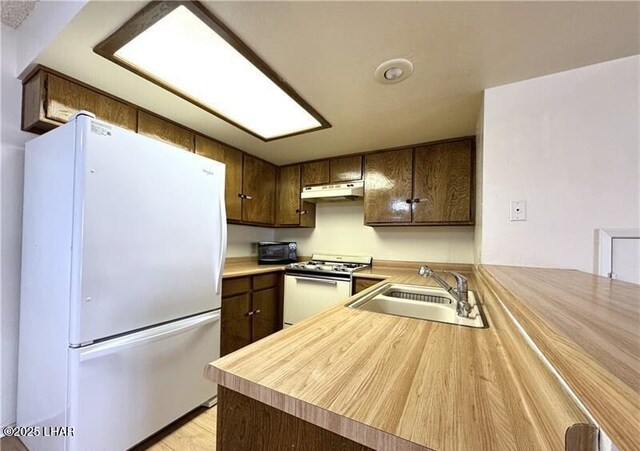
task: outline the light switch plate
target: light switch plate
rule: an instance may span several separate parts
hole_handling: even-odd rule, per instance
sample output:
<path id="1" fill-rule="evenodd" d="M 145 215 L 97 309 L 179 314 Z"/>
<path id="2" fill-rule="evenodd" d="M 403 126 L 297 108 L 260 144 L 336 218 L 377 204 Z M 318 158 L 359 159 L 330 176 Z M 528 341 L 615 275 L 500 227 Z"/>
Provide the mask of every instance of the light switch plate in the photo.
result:
<path id="1" fill-rule="evenodd" d="M 510 221 L 526 221 L 526 201 L 523 200 L 519 201 L 511 201 L 510 206 Z"/>

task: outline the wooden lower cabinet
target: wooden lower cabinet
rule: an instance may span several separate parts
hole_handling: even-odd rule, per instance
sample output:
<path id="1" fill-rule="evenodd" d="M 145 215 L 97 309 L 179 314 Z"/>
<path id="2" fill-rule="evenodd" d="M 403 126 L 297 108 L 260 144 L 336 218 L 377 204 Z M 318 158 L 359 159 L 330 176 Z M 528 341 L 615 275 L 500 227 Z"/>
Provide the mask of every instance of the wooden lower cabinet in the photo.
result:
<path id="1" fill-rule="evenodd" d="M 278 288 L 274 287 L 253 292 L 252 299 L 253 304 L 252 331 L 252 341 L 257 341 L 283 328 L 279 323 L 282 321 L 277 317 L 279 310 L 277 307 L 278 295 Z"/>
<path id="2" fill-rule="evenodd" d="M 216 437 L 216 449 L 221 450 L 247 451 L 262 450 L 296 450 L 319 451 L 333 450 L 352 451 L 364 451 L 372 449 L 282 411 L 219 385 L 218 390 L 218 403 Z"/>
<path id="3" fill-rule="evenodd" d="M 251 323 L 250 319 L 247 315 L 251 310 L 251 296 L 249 292 L 246 293 L 222 299 L 221 331 L 221 356 L 231 353 L 251 343 Z"/>
<path id="4" fill-rule="evenodd" d="M 363 291 L 381 282 L 381 280 L 374 279 L 370 279 L 358 277 L 354 277 L 353 282 L 353 291 L 352 289 L 353 294 Z"/>
<path id="5" fill-rule="evenodd" d="M 221 357 L 282 329 L 282 273 L 278 271 L 273 273 L 227 279 L 223 279 L 222 294 L 221 325 Z"/>

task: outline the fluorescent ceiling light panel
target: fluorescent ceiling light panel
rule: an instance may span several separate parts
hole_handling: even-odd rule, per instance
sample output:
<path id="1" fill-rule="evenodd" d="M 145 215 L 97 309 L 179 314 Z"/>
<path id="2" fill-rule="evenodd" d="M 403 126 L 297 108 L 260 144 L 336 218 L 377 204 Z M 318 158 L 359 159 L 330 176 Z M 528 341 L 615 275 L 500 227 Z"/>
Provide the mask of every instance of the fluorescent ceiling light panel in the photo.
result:
<path id="1" fill-rule="evenodd" d="M 182 4 L 150 26 L 114 52 L 113 56 L 120 63 L 134 68 L 231 122 L 267 140 L 329 126 L 326 122 L 322 123 L 208 25 Z"/>

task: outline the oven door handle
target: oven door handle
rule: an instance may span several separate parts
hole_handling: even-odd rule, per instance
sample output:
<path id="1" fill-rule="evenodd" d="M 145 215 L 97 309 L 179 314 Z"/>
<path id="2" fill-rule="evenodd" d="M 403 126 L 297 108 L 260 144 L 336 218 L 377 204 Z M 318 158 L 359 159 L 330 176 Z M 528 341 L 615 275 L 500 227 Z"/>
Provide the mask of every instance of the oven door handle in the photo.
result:
<path id="1" fill-rule="evenodd" d="M 329 285 L 337 285 L 338 281 L 329 279 L 311 278 L 294 276 L 294 277 L 296 281 L 300 281 L 312 283 L 326 284 Z"/>

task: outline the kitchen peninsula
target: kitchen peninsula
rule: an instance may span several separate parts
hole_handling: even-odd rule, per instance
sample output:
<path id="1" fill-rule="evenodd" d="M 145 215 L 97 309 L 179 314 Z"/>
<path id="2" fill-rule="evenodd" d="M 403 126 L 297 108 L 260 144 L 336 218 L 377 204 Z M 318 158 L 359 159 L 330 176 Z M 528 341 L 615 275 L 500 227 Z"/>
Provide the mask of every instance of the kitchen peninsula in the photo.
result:
<path id="1" fill-rule="evenodd" d="M 487 266 L 478 266 L 469 274 L 470 288 L 478 293 L 490 328 L 472 329 L 345 308 L 346 301 L 331 309 L 208 365 L 204 374 L 219 385 L 218 447 L 249 450 L 252 446 L 291 446 L 303 440 L 309 447 L 315 436 L 320 444 L 330 442 L 348 449 L 550 449 L 585 450 L 597 449 L 598 432 L 594 419 L 608 437 L 625 449 L 637 449 L 638 439 L 631 432 L 640 417 L 637 408 L 639 396 L 628 369 L 637 368 L 638 357 L 634 349 L 605 375 L 616 382 L 606 392 L 581 390 L 582 374 L 604 379 L 604 371 L 585 373 L 602 363 L 598 348 L 625 348 L 638 341 L 638 332 L 629 327 L 636 319 L 628 317 L 633 299 L 640 298 L 639 286 L 575 271 Z M 547 353 L 549 340 L 563 338 L 567 350 L 580 334 L 568 338 L 561 320 L 554 321 L 546 302 L 532 302 L 540 296 L 548 296 L 550 290 L 556 293 L 556 314 L 580 296 L 585 309 L 597 304 L 602 314 L 602 329 L 591 328 L 592 354 L 573 346 L 574 353 Z M 413 270 L 373 267 L 365 277 L 383 278 L 388 282 L 433 285 Z M 536 345 L 535 350 L 519 330 L 520 326 Z M 578 395 L 579 401 L 566 389 L 565 383 Z M 575 321 L 585 321 L 585 315 L 575 315 Z M 610 324 L 618 324 L 618 332 L 610 330 Z M 576 285 L 583 288 L 575 295 Z"/>

